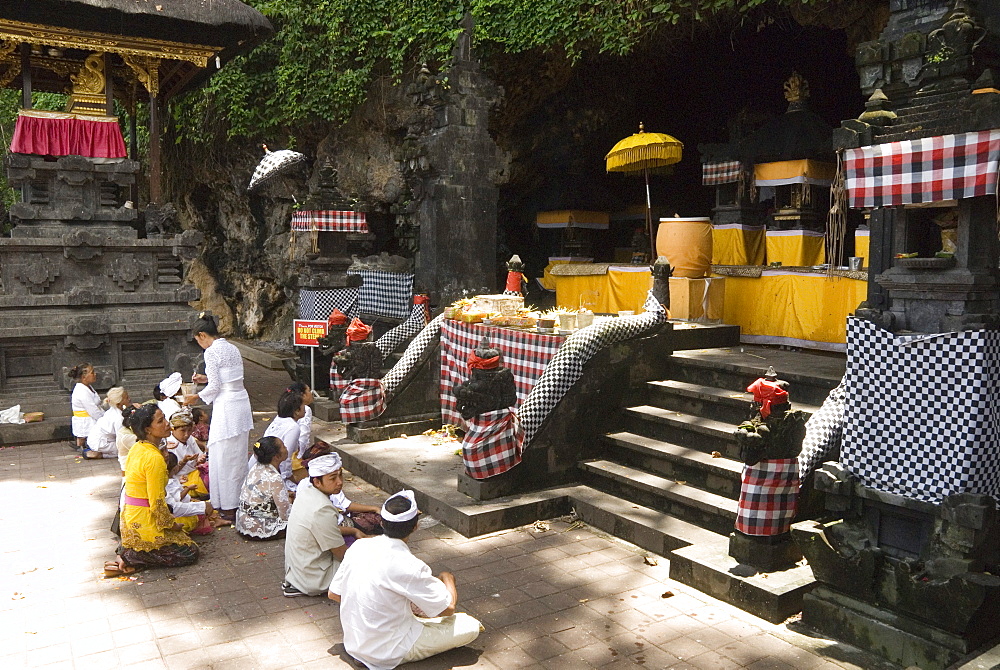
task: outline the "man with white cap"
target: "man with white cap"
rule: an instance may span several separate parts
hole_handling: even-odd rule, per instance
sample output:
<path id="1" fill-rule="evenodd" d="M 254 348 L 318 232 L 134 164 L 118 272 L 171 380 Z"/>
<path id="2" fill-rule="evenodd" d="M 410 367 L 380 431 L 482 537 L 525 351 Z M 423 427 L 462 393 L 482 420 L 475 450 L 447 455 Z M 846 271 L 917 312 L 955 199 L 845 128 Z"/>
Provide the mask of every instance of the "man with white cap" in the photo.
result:
<path id="1" fill-rule="evenodd" d="M 287 522 L 285 545 L 285 580 L 283 584 L 283 594 L 287 597 L 320 595 L 327 590 L 346 552 L 346 546 L 338 524 L 338 513 L 329 496 L 339 493 L 342 488 L 342 462 L 339 454 L 333 453 L 312 459 L 308 466 L 309 479 L 301 482 Z"/>
<path id="2" fill-rule="evenodd" d="M 182 376 L 180 372 L 175 372 L 160 382 L 154 390 L 154 394 L 157 401 L 157 405 L 168 422 L 173 414 L 181 410 L 181 405 L 173 398 L 179 393 L 182 383 Z"/>
<path id="3" fill-rule="evenodd" d="M 415 662 L 474 641 L 483 629 L 479 621 L 465 613 L 456 613 L 457 593 L 454 576 L 446 571 L 435 577 L 426 563 L 411 554 L 406 542 L 417 526 L 420 514 L 412 491 L 404 490 L 389 498 L 381 509 L 385 534 L 355 542 L 337 572 L 329 589 L 329 598 L 341 603 L 340 614 L 344 637 L 344 647 L 348 654 L 372 670 L 388 670 L 404 663 Z M 413 615 L 413 605 L 421 611 L 421 619 Z"/>

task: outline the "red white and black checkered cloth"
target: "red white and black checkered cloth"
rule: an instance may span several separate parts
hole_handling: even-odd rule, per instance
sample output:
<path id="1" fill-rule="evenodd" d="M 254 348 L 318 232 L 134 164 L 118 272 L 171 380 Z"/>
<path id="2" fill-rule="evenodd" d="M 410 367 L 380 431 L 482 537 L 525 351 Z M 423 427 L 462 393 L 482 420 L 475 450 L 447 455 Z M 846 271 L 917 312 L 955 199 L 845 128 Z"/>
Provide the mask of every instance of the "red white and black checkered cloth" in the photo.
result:
<path id="1" fill-rule="evenodd" d="M 334 232 L 365 233 L 369 232 L 365 213 L 361 212 L 330 210 L 304 210 L 293 213 L 291 223 L 291 229 L 295 231 L 313 231 Z"/>
<path id="2" fill-rule="evenodd" d="M 774 536 L 788 531 L 797 511 L 798 491 L 800 483 L 797 458 L 759 461 L 756 465 L 746 465 L 743 471 L 737 518 L 735 528 L 744 534 L 756 536 Z"/>
<path id="3" fill-rule="evenodd" d="M 454 388 L 469 378 L 468 363 L 471 354 L 479 345 L 484 336 L 489 336 L 491 344 L 503 352 L 503 364 L 512 371 L 515 381 L 519 406 L 523 402 L 559 348 L 566 338 L 558 335 L 546 335 L 498 327 L 444 320 L 441 325 L 441 362 L 440 385 L 442 422 L 466 428 L 466 422 L 458 411 Z"/>
<path id="4" fill-rule="evenodd" d="M 462 452 L 467 474 L 476 479 L 483 479 L 501 474 L 520 463 L 524 440 L 524 432 L 513 407 L 488 412 L 468 420 L 468 428 L 462 443 Z"/>
<path id="5" fill-rule="evenodd" d="M 330 388 L 334 389 L 335 392 L 338 397 L 342 395 L 348 385 L 348 381 L 339 373 L 336 363 L 332 362 L 330 368 L 329 376 L 330 378 Z"/>
<path id="6" fill-rule="evenodd" d="M 870 146 L 845 151 L 844 160 L 845 177 L 850 207 L 859 208 L 935 202 L 995 194 L 1000 160 L 1000 129 L 925 138 Z"/>
<path id="7" fill-rule="evenodd" d="M 738 181 L 741 168 L 741 161 L 722 161 L 718 162 L 707 162 L 702 164 L 703 170 L 703 185 L 711 186 L 734 182 Z"/>
<path id="8" fill-rule="evenodd" d="M 381 380 L 373 378 L 358 378 L 351 382 L 340 397 L 340 416 L 343 423 L 356 423 L 373 420 L 382 414 L 385 408 L 385 395 Z"/>

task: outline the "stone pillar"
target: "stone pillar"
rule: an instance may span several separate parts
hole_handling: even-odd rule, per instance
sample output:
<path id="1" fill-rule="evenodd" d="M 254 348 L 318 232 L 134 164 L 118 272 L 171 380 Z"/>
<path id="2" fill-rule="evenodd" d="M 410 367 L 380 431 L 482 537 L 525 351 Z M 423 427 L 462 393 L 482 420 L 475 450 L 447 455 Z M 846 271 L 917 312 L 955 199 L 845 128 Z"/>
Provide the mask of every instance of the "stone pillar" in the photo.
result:
<path id="1" fill-rule="evenodd" d="M 423 143 L 431 171 L 426 180 L 425 196 L 417 213 L 419 224 L 419 250 L 415 258 L 416 283 L 431 293 L 433 302 L 450 301 L 460 296 L 463 289 L 496 291 L 499 266 L 496 256 L 497 206 L 499 191 L 497 182 L 502 166 L 501 153 L 488 131 L 488 113 L 503 92 L 481 72 L 476 61 L 460 59 L 447 73 L 448 82 L 443 105 L 436 107 L 433 128 Z M 465 50 L 457 49 L 455 53 L 466 54 Z"/>

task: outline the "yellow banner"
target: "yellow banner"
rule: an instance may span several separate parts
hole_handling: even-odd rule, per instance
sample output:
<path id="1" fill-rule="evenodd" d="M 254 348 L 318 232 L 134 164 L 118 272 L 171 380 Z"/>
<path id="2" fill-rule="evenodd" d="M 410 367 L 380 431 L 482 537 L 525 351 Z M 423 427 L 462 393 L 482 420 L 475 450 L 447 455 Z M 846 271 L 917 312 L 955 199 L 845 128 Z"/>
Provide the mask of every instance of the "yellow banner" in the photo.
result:
<path id="1" fill-rule="evenodd" d="M 633 310 L 640 314 L 648 292 L 652 286 L 652 277 L 648 268 L 641 271 L 618 271 L 612 266 L 605 275 L 561 276 L 553 276 L 556 288 L 556 304 L 560 307 L 575 308 L 586 307 L 597 313 L 616 313 L 621 310 Z"/>
<path id="2" fill-rule="evenodd" d="M 762 226 L 756 229 L 739 226 L 714 227 L 712 233 L 713 242 L 712 263 L 718 265 L 763 265 L 765 258 L 765 232 Z"/>

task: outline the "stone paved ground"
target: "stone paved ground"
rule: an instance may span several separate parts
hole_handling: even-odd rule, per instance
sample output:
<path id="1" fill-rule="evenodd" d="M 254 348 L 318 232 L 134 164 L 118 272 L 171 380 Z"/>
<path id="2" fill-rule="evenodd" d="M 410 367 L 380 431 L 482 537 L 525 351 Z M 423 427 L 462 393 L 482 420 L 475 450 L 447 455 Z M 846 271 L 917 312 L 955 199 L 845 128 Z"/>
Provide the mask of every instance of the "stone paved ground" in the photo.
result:
<path id="1" fill-rule="evenodd" d="M 280 590 L 283 544 L 243 542 L 230 528 L 198 541 L 203 555 L 198 564 L 183 569 L 146 571 L 128 579 L 101 580 L 98 571 L 116 546 L 108 529 L 120 484 L 115 460 L 81 462 L 65 443 L 0 449 L 0 668 L 221 668 L 345 668 L 337 604 L 322 598 L 283 599 Z M 436 570 L 453 570 L 459 583 L 460 607 L 481 619 L 487 631 L 471 646 L 408 667 L 415 668 L 682 668 L 716 670 L 735 668 L 806 670 L 879 667 L 855 650 L 769 624 L 669 580 L 666 559 L 647 566 L 642 551 L 567 520 L 553 521 L 547 530 L 527 527 L 469 540 L 430 519 L 414 536 L 413 551 Z M 248 365 L 248 379 L 258 379 L 257 398 L 274 398 L 284 379 Z M 386 494 L 351 476 L 345 484 L 349 497 L 366 502 L 381 501 Z"/>

